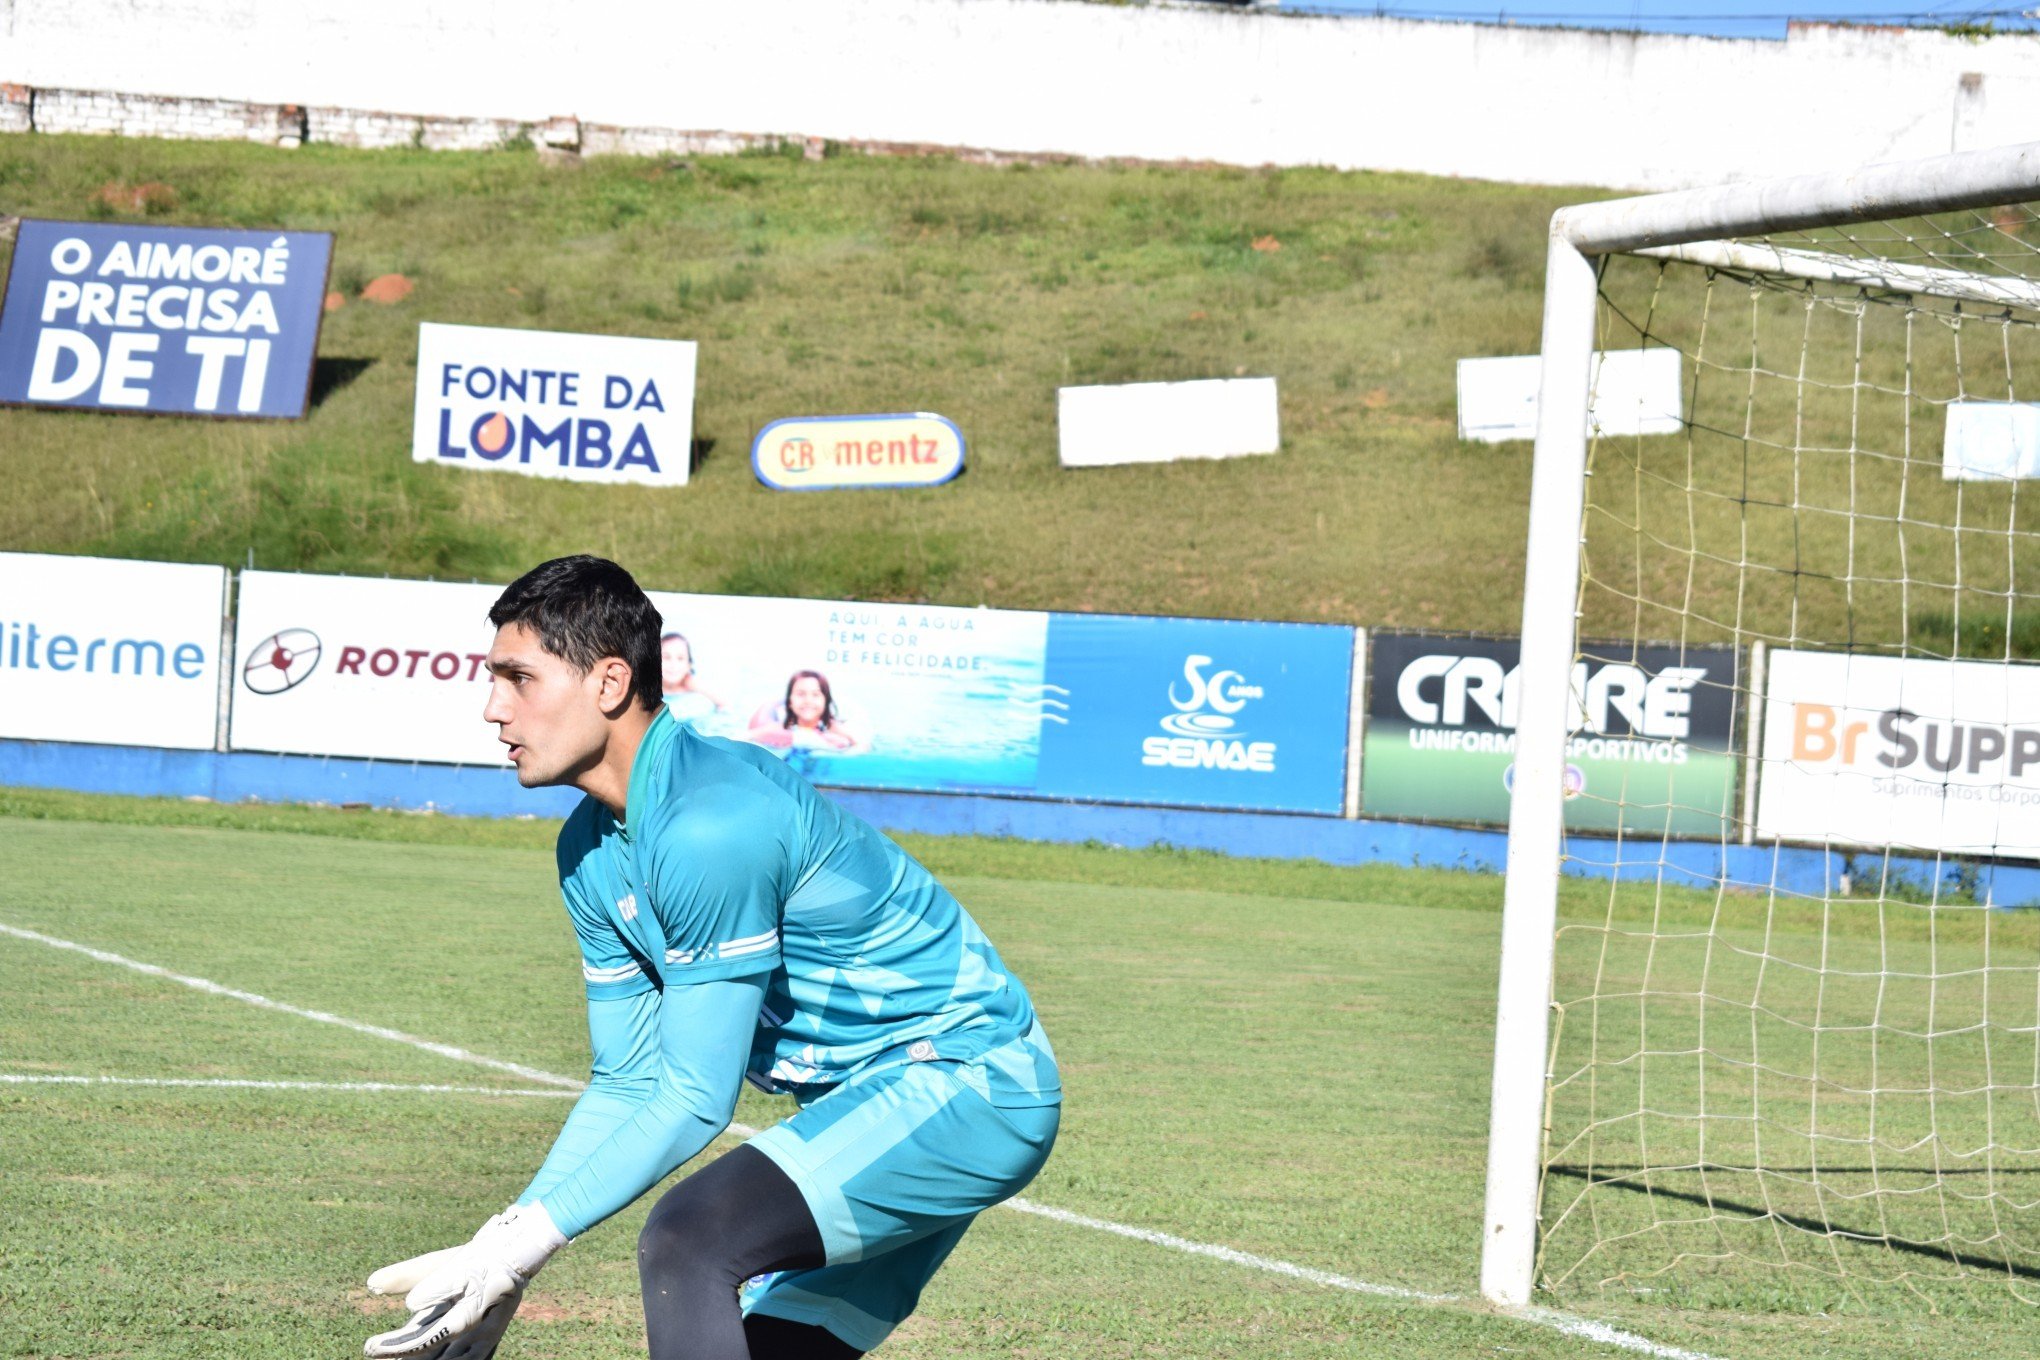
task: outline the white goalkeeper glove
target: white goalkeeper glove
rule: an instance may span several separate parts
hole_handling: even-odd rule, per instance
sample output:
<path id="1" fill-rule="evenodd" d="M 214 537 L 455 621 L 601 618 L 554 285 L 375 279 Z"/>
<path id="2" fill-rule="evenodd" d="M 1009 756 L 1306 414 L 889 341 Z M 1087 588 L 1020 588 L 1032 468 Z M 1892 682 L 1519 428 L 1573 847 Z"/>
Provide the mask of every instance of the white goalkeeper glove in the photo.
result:
<path id="1" fill-rule="evenodd" d="M 384 1294 L 407 1290 L 406 1304 L 414 1313 L 403 1326 L 368 1339 L 363 1353 L 374 1360 L 489 1360 L 521 1300 L 523 1289 L 554 1252 L 567 1243 L 541 1204 L 514 1206 L 488 1221 L 469 1243 L 396 1263 L 375 1272 L 367 1283 L 372 1292 Z"/>

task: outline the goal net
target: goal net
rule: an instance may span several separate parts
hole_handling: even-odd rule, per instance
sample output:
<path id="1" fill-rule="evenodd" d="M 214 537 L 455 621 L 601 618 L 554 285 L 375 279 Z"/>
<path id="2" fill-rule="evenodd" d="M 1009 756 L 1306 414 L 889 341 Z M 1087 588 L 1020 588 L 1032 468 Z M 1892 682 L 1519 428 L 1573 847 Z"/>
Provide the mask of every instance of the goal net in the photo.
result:
<path id="1" fill-rule="evenodd" d="M 1888 1294 L 1925 1308 L 1978 1290 L 2040 1303 L 2040 918 L 2012 907 L 2040 903 L 2040 542 L 2040 364 L 2040 144 L 1905 166 L 1569 209 L 1555 222 L 1528 579 L 1483 1290 L 1513 1304 L 1531 1291 L 1630 1293 L 1689 1303 L 1829 1308 Z M 1609 697 L 1582 693 L 1587 677 L 1616 664 L 1671 680 L 1616 697 L 1637 773 L 1586 779 L 1572 759 L 1591 701 L 1607 734 Z"/>

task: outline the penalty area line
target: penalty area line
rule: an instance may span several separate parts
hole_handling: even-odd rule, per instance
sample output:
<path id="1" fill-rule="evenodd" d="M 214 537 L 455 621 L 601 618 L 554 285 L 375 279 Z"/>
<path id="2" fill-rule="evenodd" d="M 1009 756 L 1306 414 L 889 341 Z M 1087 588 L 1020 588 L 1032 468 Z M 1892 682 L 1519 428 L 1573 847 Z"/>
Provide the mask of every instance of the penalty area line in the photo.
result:
<path id="1" fill-rule="evenodd" d="M 342 1089 L 571 1097 L 586 1089 L 583 1081 L 326 1012 L 300 1007 L 59 938 L 0 922 L 0 934 L 72 952 L 213 995 L 397 1043 L 453 1060 L 504 1072 L 560 1089 L 545 1091 L 372 1083 L 307 1083 L 238 1081 L 230 1079 L 138 1079 L 0 1076 L 0 1084 L 111 1084 L 173 1086 L 271 1086 L 281 1089 Z M 1359 1295 L 1464 1308 L 1485 1307 L 1467 1296 L 1433 1293 L 1366 1281 L 1154 1230 L 1097 1218 L 1015 1197 L 1000 1207 L 1213 1260 Z M 1665 1360 L 1719 1360 L 1710 1355 L 1666 1345 L 1602 1322 L 1545 1308 L 1493 1309 L 1491 1316 L 1553 1330 L 1576 1339 Z M 733 1121 L 727 1132 L 741 1138 L 754 1137 L 758 1130 Z"/>

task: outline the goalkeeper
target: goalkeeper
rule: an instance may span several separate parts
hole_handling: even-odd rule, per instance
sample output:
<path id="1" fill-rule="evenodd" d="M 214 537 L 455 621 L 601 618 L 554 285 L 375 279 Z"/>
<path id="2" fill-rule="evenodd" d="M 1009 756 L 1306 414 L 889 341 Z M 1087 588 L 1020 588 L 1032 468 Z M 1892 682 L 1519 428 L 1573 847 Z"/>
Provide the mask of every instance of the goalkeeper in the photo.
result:
<path id="1" fill-rule="evenodd" d="M 559 1247 L 630 1204 L 708 1145 L 730 1122 L 742 1079 L 796 1099 L 799 1112 L 677 1183 L 653 1207 L 637 1245 L 651 1360 L 826 1360 L 869 1352 L 901 1321 L 977 1213 L 1020 1191 L 1046 1161 L 1059 1123 L 1060 1084 L 1054 1057 L 1025 990 L 959 903 L 897 845 L 821 796 L 766 749 L 697 735 L 673 721 L 660 703 L 660 615 L 623 568 L 579 555 L 543 563 L 506 589 L 494 606 L 488 707 L 523 786 L 572 785 L 587 795 L 563 827 L 556 852 L 562 892 L 581 947 L 593 1058 L 591 1079 L 529 1187 L 467 1243 L 377 1271 L 371 1289 L 408 1292 L 411 1319 L 366 1343 L 368 1357 L 488 1360 L 531 1277 Z"/>

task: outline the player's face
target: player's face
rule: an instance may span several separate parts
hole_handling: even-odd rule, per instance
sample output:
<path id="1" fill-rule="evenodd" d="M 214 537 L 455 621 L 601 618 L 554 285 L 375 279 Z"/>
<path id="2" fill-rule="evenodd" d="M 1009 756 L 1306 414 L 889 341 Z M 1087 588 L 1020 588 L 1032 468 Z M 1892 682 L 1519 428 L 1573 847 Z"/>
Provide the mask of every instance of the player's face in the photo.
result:
<path id="1" fill-rule="evenodd" d="M 662 687 L 667 690 L 677 689 L 685 682 L 691 670 L 691 656 L 689 646 L 684 640 L 675 638 L 665 642 L 661 649 L 662 675 Z"/>
<path id="2" fill-rule="evenodd" d="M 499 629 L 486 662 L 493 679 L 483 719 L 496 724 L 522 786 L 533 787 L 568 783 L 599 761 L 607 743 L 608 725 L 602 706 L 604 667 L 600 664 L 585 674 L 543 649 L 535 632 L 522 623 L 512 623 Z"/>
<path id="3" fill-rule="evenodd" d="M 826 701 L 818 682 L 807 676 L 795 681 L 789 695 L 788 704 L 797 722 L 802 726 L 813 727 L 818 725 L 825 711 Z"/>

